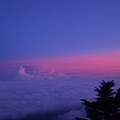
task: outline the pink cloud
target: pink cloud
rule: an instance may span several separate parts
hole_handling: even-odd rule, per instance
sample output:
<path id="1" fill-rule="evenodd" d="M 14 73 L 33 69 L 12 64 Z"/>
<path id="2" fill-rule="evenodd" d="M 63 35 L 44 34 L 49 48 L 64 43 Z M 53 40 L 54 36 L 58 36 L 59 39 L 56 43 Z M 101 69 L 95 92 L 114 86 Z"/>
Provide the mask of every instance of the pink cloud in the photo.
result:
<path id="1" fill-rule="evenodd" d="M 27 73 L 26 72 L 24 67 L 22 66 L 18 69 L 18 73 L 17 77 L 18 79 L 29 80 L 34 78 L 34 76 Z"/>

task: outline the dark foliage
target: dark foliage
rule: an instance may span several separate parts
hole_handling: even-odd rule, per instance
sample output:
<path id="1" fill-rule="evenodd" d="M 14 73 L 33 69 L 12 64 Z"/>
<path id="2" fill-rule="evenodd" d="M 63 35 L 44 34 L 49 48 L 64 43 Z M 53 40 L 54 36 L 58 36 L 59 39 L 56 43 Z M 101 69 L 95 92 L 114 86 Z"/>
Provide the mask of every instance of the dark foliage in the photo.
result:
<path id="1" fill-rule="evenodd" d="M 87 120 L 87 119 L 76 117 L 74 118 L 77 120 Z"/>
<path id="2" fill-rule="evenodd" d="M 80 100 L 82 101 L 82 102 L 85 106 L 85 108 L 87 115 L 86 117 L 91 119 L 89 120 L 120 120 L 120 88 L 115 92 L 113 88 L 115 84 L 113 80 L 107 82 L 103 80 L 100 84 L 99 88 L 95 88 L 96 93 L 97 92 L 96 96 L 95 101 L 90 102 L 85 99 Z M 78 120 L 80 119 L 75 119 Z"/>

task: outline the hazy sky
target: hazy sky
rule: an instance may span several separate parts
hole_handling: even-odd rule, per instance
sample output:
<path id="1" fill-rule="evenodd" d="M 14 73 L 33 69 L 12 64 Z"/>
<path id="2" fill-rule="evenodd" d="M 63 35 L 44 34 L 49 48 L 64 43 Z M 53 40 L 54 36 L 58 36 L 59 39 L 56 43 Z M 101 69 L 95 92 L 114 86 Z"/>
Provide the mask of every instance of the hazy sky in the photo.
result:
<path id="1" fill-rule="evenodd" d="M 13 71 L 20 66 L 24 66 L 32 68 L 32 74 L 42 74 L 40 72 L 42 68 L 42 73 L 47 73 L 51 74 L 55 73 L 56 75 L 61 74 L 81 74 L 86 73 L 90 75 L 94 73 L 93 71 L 97 71 L 95 74 L 101 73 L 99 71 L 103 71 L 104 74 L 120 74 L 120 53 L 120 0 L 0 0 L 0 63 L 0 73 Z M 105 73 L 105 67 L 108 70 Z"/>

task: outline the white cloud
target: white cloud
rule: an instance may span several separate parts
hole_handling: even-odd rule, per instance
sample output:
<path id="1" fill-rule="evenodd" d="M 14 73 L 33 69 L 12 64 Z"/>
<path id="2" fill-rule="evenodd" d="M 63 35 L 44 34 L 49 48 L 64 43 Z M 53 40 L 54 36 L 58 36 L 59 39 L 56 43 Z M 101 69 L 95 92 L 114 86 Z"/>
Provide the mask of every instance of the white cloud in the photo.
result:
<path id="1" fill-rule="evenodd" d="M 21 75 L 25 75 L 26 74 L 25 70 L 26 69 L 22 67 L 24 66 L 21 66 L 18 71 L 19 74 Z"/>
<path id="2" fill-rule="evenodd" d="M 53 68 L 51 65 L 49 72 L 49 74 L 54 74 L 55 72 L 54 66 Z"/>
<path id="3" fill-rule="evenodd" d="M 34 76 L 27 73 L 26 72 L 24 67 L 22 65 L 18 70 L 18 76 L 17 77 L 24 80 L 29 80 L 34 78 Z"/>
<path id="4" fill-rule="evenodd" d="M 67 78 L 65 74 L 64 73 L 60 71 L 56 71 L 54 67 L 50 65 L 46 64 L 45 65 L 37 66 L 26 66 L 24 67 L 22 66 L 17 69 L 17 79 L 27 80 L 31 80 L 38 79 L 36 80 L 43 79 L 55 79 L 53 80 L 57 79 L 61 79 L 59 78 L 64 79 L 66 79 Z"/>
<path id="5" fill-rule="evenodd" d="M 62 78 L 66 79 L 66 75 L 62 72 L 56 70 L 54 66 L 47 64 L 43 64 L 45 65 L 38 66 L 34 66 L 32 67 L 33 71 L 33 76 L 34 74 L 35 79 L 55 79 Z"/>

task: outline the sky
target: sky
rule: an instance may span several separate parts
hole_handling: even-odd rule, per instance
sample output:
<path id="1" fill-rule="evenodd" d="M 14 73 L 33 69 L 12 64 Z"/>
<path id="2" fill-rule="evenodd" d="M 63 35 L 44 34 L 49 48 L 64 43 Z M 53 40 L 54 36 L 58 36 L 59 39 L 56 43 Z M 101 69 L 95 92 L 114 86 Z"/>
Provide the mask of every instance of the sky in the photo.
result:
<path id="1" fill-rule="evenodd" d="M 17 70 L 18 76 L 19 76 L 25 79 L 43 79 L 50 78 L 48 79 L 66 78 L 64 79 L 73 78 L 94 78 L 99 77 L 97 78 L 103 79 L 107 76 L 113 79 L 117 77 L 120 78 L 120 19 L 120 1 L 118 0 L 67 0 L 0 0 L 0 64 L 0 79 L 9 74 L 15 74 Z"/>

